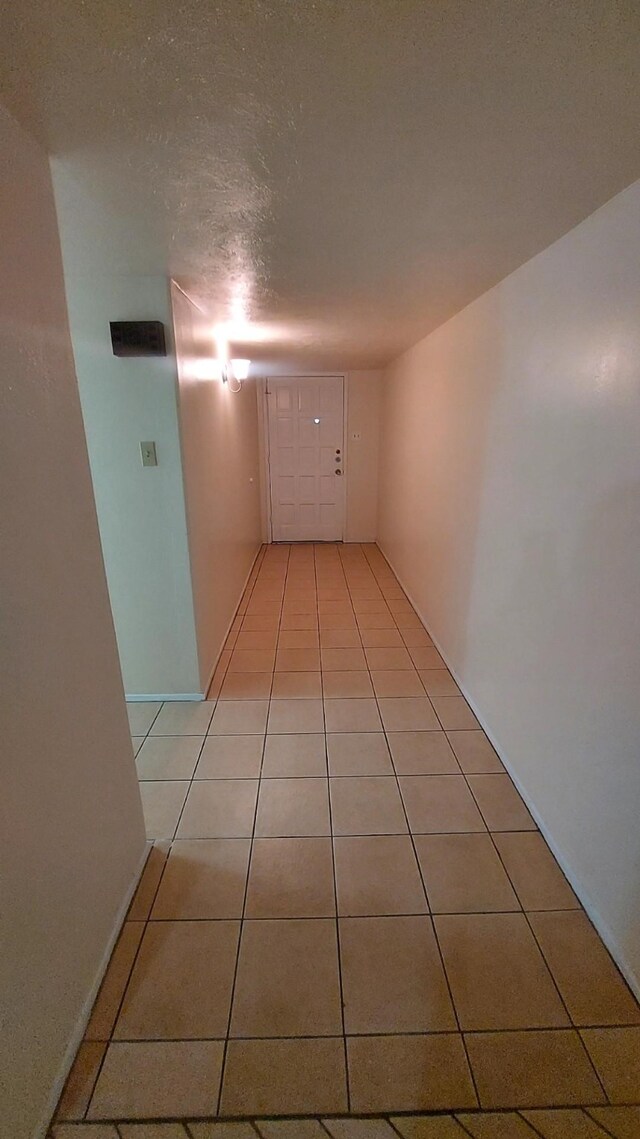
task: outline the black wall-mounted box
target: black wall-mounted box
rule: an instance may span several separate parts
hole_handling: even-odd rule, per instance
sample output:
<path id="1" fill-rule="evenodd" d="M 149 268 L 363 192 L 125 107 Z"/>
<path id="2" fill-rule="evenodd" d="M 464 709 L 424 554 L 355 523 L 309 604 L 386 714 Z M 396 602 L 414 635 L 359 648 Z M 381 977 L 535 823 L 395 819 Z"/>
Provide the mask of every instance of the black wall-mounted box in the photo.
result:
<path id="1" fill-rule="evenodd" d="M 159 321 L 118 321 L 110 323 L 111 339 L 113 354 L 118 357 L 130 357 L 167 356 L 163 323 Z"/>

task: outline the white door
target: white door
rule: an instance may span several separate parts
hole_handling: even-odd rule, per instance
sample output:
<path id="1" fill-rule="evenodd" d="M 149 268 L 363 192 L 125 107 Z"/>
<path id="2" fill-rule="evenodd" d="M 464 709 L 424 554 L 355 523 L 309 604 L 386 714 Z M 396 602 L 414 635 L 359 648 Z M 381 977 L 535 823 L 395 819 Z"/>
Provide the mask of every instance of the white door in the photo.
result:
<path id="1" fill-rule="evenodd" d="M 267 388 L 269 443 L 270 488 L 273 541 L 342 541 L 345 497 L 343 422 L 343 377 L 284 377 L 268 379 Z"/>

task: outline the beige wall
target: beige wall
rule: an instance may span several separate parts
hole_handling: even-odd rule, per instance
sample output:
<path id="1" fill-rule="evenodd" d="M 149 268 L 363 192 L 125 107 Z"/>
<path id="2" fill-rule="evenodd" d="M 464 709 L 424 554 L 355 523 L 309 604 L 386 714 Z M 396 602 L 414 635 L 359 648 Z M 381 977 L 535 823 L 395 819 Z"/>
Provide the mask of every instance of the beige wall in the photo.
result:
<path id="1" fill-rule="evenodd" d="M 197 361 L 213 350 L 211 320 L 174 284 L 171 291 L 179 384 L 179 418 L 200 676 L 201 689 L 205 691 L 238 604 L 247 575 L 261 543 L 260 494 L 260 471 L 256 387 L 255 381 L 246 381 L 237 395 L 219 381 L 198 379 Z"/>
<path id="2" fill-rule="evenodd" d="M 393 363 L 384 380 L 379 541 L 551 841 L 578 892 L 637 989 L 640 976 L 640 637 L 640 239 L 640 182 L 636 184 Z"/>
<path id="3" fill-rule="evenodd" d="M 136 273 L 125 261 L 113 266 L 110 260 L 111 245 L 120 246 L 129 218 L 108 213 L 102 200 L 87 189 L 77 168 L 82 159 L 54 161 L 54 184 L 59 218 L 71 333 L 108 584 L 125 690 L 129 696 L 197 698 L 201 694 L 188 549 L 177 405 L 177 369 L 172 337 L 169 284 L 162 272 Z M 168 351 L 167 357 L 116 358 L 111 351 L 109 321 L 120 319 L 155 319 L 164 322 Z M 140 441 L 156 442 L 158 466 L 141 467 Z"/>
<path id="4" fill-rule="evenodd" d="M 0 1071 L 1 1131 L 12 1139 L 43 1135 L 75 1042 L 144 850 L 143 825 L 99 540 L 67 322 L 56 221 L 47 158 L 0 108 L 0 274 L 3 284 L 0 300 L 0 456 L 2 553 L 0 591 L 3 600 L 2 785 L 0 836 L 2 947 L 0 954 L 0 1005 L 3 1014 Z"/>
<path id="5" fill-rule="evenodd" d="M 377 533 L 378 485 L 378 450 L 380 421 L 381 372 L 371 370 L 351 371 L 347 374 L 347 417 L 346 432 L 347 490 L 345 542 L 375 542 Z"/>

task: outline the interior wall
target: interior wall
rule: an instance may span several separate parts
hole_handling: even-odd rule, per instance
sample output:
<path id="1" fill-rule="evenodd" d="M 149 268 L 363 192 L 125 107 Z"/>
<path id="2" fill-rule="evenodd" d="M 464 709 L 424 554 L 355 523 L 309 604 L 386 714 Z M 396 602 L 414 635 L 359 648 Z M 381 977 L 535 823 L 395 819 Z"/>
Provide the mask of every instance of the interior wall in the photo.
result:
<path id="1" fill-rule="evenodd" d="M 101 203 L 90 196 L 68 163 L 54 163 L 54 178 L 61 234 L 70 325 L 108 584 L 125 690 L 129 696 L 196 697 L 201 694 L 187 535 L 177 407 L 177 378 L 168 283 L 162 273 L 133 274 L 109 262 L 105 246 L 119 238 L 119 220 L 106 214 Z M 160 320 L 164 323 L 168 350 L 167 357 L 116 358 L 111 351 L 109 321 L 122 319 Z M 158 466 L 142 467 L 140 442 L 156 442 Z"/>
<path id="2" fill-rule="evenodd" d="M 180 429 L 201 687 L 205 692 L 237 608 L 246 579 L 261 543 L 260 470 L 256 381 L 244 381 L 240 392 L 234 393 L 220 381 L 199 378 L 198 361 L 211 355 L 213 348 L 211 317 L 201 311 L 174 283 L 171 292 L 178 372 Z"/>
<path id="3" fill-rule="evenodd" d="M 0 998 L 3 1044 L 0 1054 L 2 1133 L 20 1139 L 45 1133 L 82 1019 L 145 848 L 143 823 L 101 553 L 68 327 L 56 219 L 47 157 L 0 107 L 0 274 L 4 285 L 0 294 L 0 477 L 5 491 L 0 500 L 0 530 L 3 534 L 0 591 L 3 600 L 2 765 L 0 856 L 2 883 L 2 948 L 0 954 Z"/>
<path id="4" fill-rule="evenodd" d="M 378 457 L 380 424 L 381 372 L 372 370 L 349 371 L 347 378 L 347 423 L 346 428 L 347 494 L 345 538 L 347 542 L 375 542 L 377 535 L 378 485 Z"/>
<path id="5" fill-rule="evenodd" d="M 637 989 L 640 978 L 640 702 L 640 642 L 637 624 L 640 600 L 640 181 L 397 360 L 384 376 L 379 541 L 534 812 L 592 917 Z"/>

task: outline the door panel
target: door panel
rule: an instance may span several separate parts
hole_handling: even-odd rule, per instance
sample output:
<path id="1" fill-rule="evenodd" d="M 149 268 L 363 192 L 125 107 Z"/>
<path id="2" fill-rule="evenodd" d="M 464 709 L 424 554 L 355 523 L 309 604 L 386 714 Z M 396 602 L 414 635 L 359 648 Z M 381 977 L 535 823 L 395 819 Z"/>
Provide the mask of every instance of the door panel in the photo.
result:
<path id="1" fill-rule="evenodd" d="M 273 541 L 342 541 L 345 499 L 343 377 L 284 377 L 268 380 L 268 412 L 270 487 Z"/>

